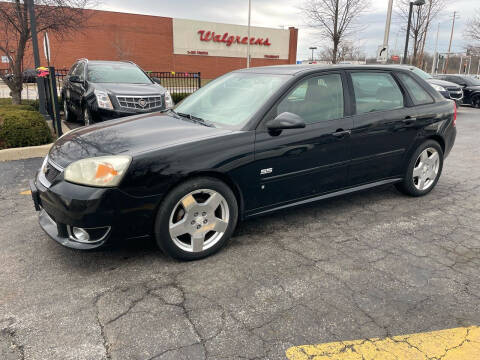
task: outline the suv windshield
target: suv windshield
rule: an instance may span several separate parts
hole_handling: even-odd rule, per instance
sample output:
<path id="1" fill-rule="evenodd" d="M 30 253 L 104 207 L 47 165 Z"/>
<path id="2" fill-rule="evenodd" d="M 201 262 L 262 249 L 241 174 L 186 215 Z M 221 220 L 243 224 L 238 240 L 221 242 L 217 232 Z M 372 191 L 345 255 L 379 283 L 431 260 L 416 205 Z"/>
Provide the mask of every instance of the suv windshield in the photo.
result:
<path id="1" fill-rule="evenodd" d="M 88 64 L 87 80 L 96 83 L 117 83 L 140 84 L 152 84 L 152 82 L 145 73 L 135 66 L 130 64 Z"/>
<path id="2" fill-rule="evenodd" d="M 429 79 L 434 78 L 431 75 L 418 68 L 415 67 L 411 69 L 414 73 L 424 79 Z"/>
<path id="3" fill-rule="evenodd" d="M 274 92 L 276 91 L 291 77 L 287 75 L 280 75 L 249 73 L 229 73 L 209 83 L 186 98 L 176 106 L 175 111 L 179 113 L 188 114 L 195 117 L 201 118 L 213 123 L 215 126 L 232 129 L 240 129 L 244 126 L 251 116 L 255 114 Z"/>

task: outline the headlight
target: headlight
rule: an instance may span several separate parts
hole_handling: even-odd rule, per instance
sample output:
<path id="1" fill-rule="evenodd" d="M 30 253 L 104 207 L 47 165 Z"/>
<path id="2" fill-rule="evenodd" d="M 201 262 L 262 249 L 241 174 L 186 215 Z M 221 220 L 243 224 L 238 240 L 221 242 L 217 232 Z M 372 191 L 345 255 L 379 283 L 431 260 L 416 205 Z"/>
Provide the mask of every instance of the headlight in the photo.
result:
<path id="1" fill-rule="evenodd" d="M 441 92 L 445 92 L 447 90 L 443 87 L 435 84 L 431 84 L 434 89 Z"/>
<path id="2" fill-rule="evenodd" d="M 92 186 L 105 187 L 113 187 L 118 185 L 125 174 L 131 162 L 131 157 L 122 155 L 123 156 L 104 156 L 84 159 L 74 162 L 68 166 L 65 170 L 64 176 L 65 180 L 74 183 Z"/>
<path id="3" fill-rule="evenodd" d="M 169 91 L 167 90 L 166 90 L 164 95 L 165 99 L 165 107 L 169 109 L 174 107 L 174 103 L 171 95 Z"/>
<path id="4" fill-rule="evenodd" d="M 109 97 L 107 93 L 102 91 L 95 90 L 94 93 L 96 95 L 98 107 L 101 108 L 112 110 L 113 108 L 113 106 Z"/>

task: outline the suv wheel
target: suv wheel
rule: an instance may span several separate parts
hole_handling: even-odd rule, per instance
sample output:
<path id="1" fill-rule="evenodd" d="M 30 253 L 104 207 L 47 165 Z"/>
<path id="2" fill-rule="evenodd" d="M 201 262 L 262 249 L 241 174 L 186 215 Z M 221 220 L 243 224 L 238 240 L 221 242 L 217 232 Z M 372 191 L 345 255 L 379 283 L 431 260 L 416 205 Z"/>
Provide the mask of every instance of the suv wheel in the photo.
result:
<path id="1" fill-rule="evenodd" d="M 472 106 L 475 108 L 480 108 L 480 95 L 477 95 L 472 98 Z"/>
<path id="2" fill-rule="evenodd" d="M 89 126 L 89 125 L 93 124 L 93 121 L 89 110 L 87 106 L 84 106 L 83 111 L 83 121 L 85 126 Z"/>
<path id="3" fill-rule="evenodd" d="M 69 109 L 68 104 L 66 99 L 63 99 L 63 105 L 64 111 L 65 121 L 69 122 L 73 122 L 75 119 L 72 112 Z"/>
<path id="4" fill-rule="evenodd" d="M 428 194 L 436 185 L 443 169 L 443 152 L 441 146 L 435 140 L 428 140 L 417 149 L 411 158 L 409 162 L 403 182 L 396 185 L 399 190 L 404 193 L 411 196 L 422 196 Z"/>
<path id="5" fill-rule="evenodd" d="M 185 260 L 194 260 L 208 256 L 216 252 L 225 245 L 231 236 L 236 226 L 238 215 L 238 206 L 235 196 L 229 186 L 217 179 L 205 177 L 190 180 L 174 188 L 165 198 L 157 214 L 155 225 L 155 236 L 158 246 L 166 253 L 175 258 Z"/>

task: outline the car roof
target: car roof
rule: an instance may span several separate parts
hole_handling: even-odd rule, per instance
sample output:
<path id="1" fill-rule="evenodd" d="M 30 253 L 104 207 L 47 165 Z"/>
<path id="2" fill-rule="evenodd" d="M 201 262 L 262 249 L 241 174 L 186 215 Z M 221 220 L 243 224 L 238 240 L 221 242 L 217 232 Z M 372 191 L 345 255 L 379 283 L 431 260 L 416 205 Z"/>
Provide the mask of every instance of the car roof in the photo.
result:
<path id="1" fill-rule="evenodd" d="M 281 65 L 247 68 L 234 71 L 236 72 L 255 73 L 259 73 L 281 75 L 290 75 L 294 76 L 311 72 L 327 70 L 385 70 L 398 68 L 406 70 L 407 66 L 383 65 L 354 65 L 350 64 L 328 65 L 320 65 L 310 64 L 306 65 L 300 64 L 302 65 Z"/>
<path id="2" fill-rule="evenodd" d="M 119 61 L 101 60 L 91 60 L 83 58 L 84 59 L 79 59 L 76 61 L 85 61 L 89 63 L 87 64 L 110 64 L 114 65 L 115 64 L 129 64 L 135 66 L 136 66 L 133 62 L 129 61 Z"/>

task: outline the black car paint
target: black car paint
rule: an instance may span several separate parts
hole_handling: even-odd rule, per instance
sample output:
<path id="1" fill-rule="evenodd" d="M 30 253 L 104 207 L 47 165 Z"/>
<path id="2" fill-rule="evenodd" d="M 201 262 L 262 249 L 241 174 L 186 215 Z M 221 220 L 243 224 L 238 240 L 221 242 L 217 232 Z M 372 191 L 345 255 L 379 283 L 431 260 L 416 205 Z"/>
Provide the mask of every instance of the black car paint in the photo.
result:
<path id="1" fill-rule="evenodd" d="M 86 79 L 89 64 L 108 63 L 116 63 L 108 61 L 95 61 L 79 60 L 74 65 L 69 73 L 64 80 L 61 92 L 62 99 L 66 100 L 68 108 L 75 114 L 77 118 L 82 119 L 84 107 L 87 107 L 93 122 L 98 122 L 139 114 L 152 112 L 152 110 L 133 109 L 121 107 L 116 97 L 118 95 L 141 96 L 146 96 L 161 95 L 163 107 L 154 110 L 156 111 L 165 109 L 165 89 L 159 84 L 152 80 L 149 84 L 102 83 L 95 83 Z M 115 109 L 106 109 L 98 107 L 95 90 L 101 91 L 107 93 L 114 108 Z M 71 71 L 79 64 L 84 64 L 83 76 L 77 81 L 72 81 Z"/>
<path id="2" fill-rule="evenodd" d="M 234 131 L 205 126 L 176 116 L 172 113 L 156 113 L 114 120 L 73 131 L 57 141 L 49 153 L 50 160 L 63 168 L 78 159 L 109 154 L 127 154 L 134 158 L 125 177 L 118 188 L 95 188 L 65 182 L 62 172 L 47 190 L 38 180 L 33 188 L 46 212 L 58 223 L 81 227 L 113 226 L 113 236 L 136 237 L 152 234 L 156 212 L 164 196 L 175 186 L 186 179 L 199 175 L 216 177 L 226 182 L 233 190 L 238 199 L 241 219 L 287 207 L 401 180 L 411 154 L 425 139 L 434 138 L 441 144 L 447 157 L 454 143 L 456 131 L 453 125 L 453 103 L 442 97 L 422 80 L 409 72 L 432 97 L 432 103 L 415 107 L 401 81 L 397 79 L 404 93 L 406 107 L 393 111 L 354 115 L 353 88 L 348 73 L 352 71 L 404 71 L 387 67 L 310 67 L 284 66 L 259 68 L 241 71 L 283 73 L 291 77 L 241 130 Z M 309 125 L 304 129 L 285 130 L 279 135 L 270 133 L 265 126 L 270 108 L 293 86 L 307 77 L 332 71 L 341 73 L 345 84 L 345 115 L 343 119 Z M 261 171 L 271 168 L 271 173 Z"/>
<path id="3" fill-rule="evenodd" d="M 447 81 L 434 78 L 426 79 L 428 83 L 444 87 L 446 91 L 439 91 L 439 93 L 443 95 L 445 98 L 454 100 L 458 103 L 463 101 L 462 100 L 464 95 L 463 94 L 462 88 L 456 84 L 452 82 Z"/>
<path id="4" fill-rule="evenodd" d="M 447 75 L 442 75 L 438 76 L 438 78 L 454 83 L 462 87 L 464 95 L 463 104 L 472 105 L 472 101 L 474 97 L 480 98 L 480 85 L 473 85 L 470 78 L 465 75 L 449 74 Z"/>

